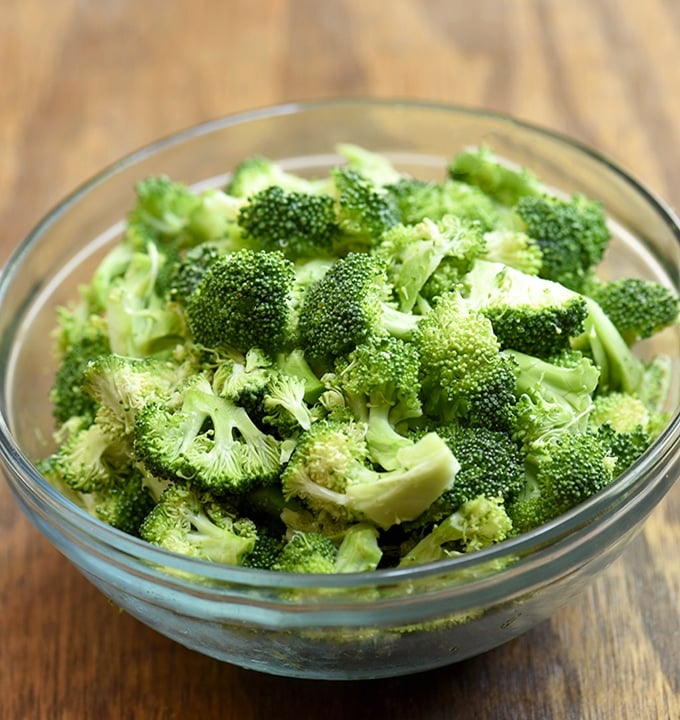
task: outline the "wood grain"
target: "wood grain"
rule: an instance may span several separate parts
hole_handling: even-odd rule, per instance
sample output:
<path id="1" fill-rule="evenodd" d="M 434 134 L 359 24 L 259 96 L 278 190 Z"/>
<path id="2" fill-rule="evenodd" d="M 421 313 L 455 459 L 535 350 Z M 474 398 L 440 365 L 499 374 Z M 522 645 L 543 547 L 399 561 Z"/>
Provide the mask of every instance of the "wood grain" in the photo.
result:
<path id="1" fill-rule="evenodd" d="M 105 3 L 89 0 L 3 0 L 0 11 L 0 262 L 49 207 L 106 164 L 158 137 L 224 114 L 290 100 L 344 96 L 403 97 L 451 102 L 509 112 L 594 145 L 676 207 L 680 206 L 680 65 L 676 41 L 680 34 L 680 4 L 675 0 L 474 0 L 393 0 L 389 3 L 354 0 L 230 0 L 111 0 Z M 346 717 L 655 720 L 680 719 L 680 485 L 671 491 L 624 554 L 574 602 L 524 636 L 478 658 L 414 678 L 354 683 L 324 683 L 267 677 L 212 661 L 166 640 L 114 608 L 27 523 L 3 482 L 0 486 L 0 719 L 37 719 L 222 717 L 226 719 Z"/>

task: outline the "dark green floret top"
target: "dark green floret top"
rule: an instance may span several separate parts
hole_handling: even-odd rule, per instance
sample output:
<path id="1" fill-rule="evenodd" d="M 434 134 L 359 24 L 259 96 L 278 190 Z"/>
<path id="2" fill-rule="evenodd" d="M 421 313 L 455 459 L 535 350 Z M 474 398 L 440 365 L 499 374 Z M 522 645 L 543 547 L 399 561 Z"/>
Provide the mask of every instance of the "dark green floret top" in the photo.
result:
<path id="1" fill-rule="evenodd" d="M 650 351 L 659 335 L 678 329 L 679 294 L 663 277 L 613 277 L 599 274 L 610 243 L 606 210 L 594 197 L 559 195 L 531 171 L 496 156 L 490 147 L 463 148 L 438 175 L 415 177 L 379 151 L 341 142 L 327 171 L 307 176 L 274 159 L 253 155 L 232 168 L 225 186 L 198 190 L 166 176 L 140 178 L 122 235 L 69 304 L 57 309 L 53 336 L 54 378 L 49 398 L 55 420 L 54 447 L 36 462 L 44 477 L 95 519 L 166 550 L 206 561 L 280 573 L 360 573 L 438 562 L 486 549 L 554 520 L 616 481 L 648 451 L 669 421 L 670 358 Z"/>

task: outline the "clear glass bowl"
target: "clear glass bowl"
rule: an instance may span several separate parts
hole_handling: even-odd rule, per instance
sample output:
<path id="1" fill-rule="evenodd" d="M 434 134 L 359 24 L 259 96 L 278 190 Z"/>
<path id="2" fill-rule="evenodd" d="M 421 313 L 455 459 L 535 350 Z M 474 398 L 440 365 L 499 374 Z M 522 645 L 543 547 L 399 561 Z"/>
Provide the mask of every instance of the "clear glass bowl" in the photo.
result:
<path id="1" fill-rule="evenodd" d="M 336 142 L 353 142 L 389 155 L 400 167 L 422 177 L 442 177 L 448 160 L 466 145 L 486 143 L 507 160 L 528 166 L 548 183 L 568 193 L 582 192 L 603 202 L 615 235 L 603 267 L 609 275 L 636 274 L 679 286 L 680 226 L 672 212 L 638 182 L 594 152 L 556 134 L 495 114 L 433 104 L 351 100 L 279 106 L 213 121 L 167 138 L 126 158 L 94 177 L 54 209 L 19 246 L 0 276 L 0 459 L 17 502 L 37 528 L 114 603 L 154 629 L 197 651 L 251 669 L 296 677 L 350 679 L 394 676 L 441 666 L 484 652 L 528 630 L 571 599 L 619 555 L 675 480 L 680 466 L 678 403 L 680 340 L 676 331 L 666 331 L 641 351 L 666 353 L 673 358 L 673 379 L 667 408 L 676 416 L 651 449 L 610 487 L 553 523 L 485 551 L 431 565 L 359 575 L 296 576 L 217 565 L 173 555 L 99 523 L 48 484 L 32 463 L 51 449 L 52 419 L 48 396 L 54 371 L 48 338 L 55 321 L 54 307 L 71 299 L 105 251 L 118 240 L 123 220 L 133 200 L 133 184 L 145 175 L 163 173 L 189 184 L 219 185 L 236 162 L 254 153 L 264 155 L 302 174 L 324 172 L 338 159 L 332 152 Z"/>

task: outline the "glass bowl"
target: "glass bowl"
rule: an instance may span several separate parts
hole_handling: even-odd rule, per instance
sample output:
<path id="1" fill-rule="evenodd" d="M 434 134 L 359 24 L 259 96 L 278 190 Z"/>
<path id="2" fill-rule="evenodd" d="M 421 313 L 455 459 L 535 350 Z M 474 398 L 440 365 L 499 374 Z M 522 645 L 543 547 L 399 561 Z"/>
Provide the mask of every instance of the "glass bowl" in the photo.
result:
<path id="1" fill-rule="evenodd" d="M 196 651 L 244 667 L 280 675 L 330 679 L 375 678 L 400 675 L 446 665 L 489 650 L 527 631 L 569 601 L 620 554 L 674 482 L 680 467 L 678 332 L 668 330 L 640 349 L 646 353 L 664 352 L 673 359 L 668 409 L 674 418 L 649 451 L 609 487 L 556 521 L 490 549 L 434 564 L 357 575 L 299 576 L 218 565 L 174 555 L 100 523 L 47 483 L 32 463 L 51 449 L 53 427 L 48 395 L 54 372 L 48 338 L 55 321 L 55 307 L 72 299 L 103 254 L 118 240 L 127 210 L 132 206 L 134 183 L 146 175 L 164 173 L 176 180 L 195 185 L 219 185 L 238 161 L 249 155 L 262 154 L 301 174 L 324 172 L 339 159 L 332 153 L 337 142 L 352 142 L 388 155 L 399 167 L 421 177 L 442 177 L 448 160 L 466 145 L 489 144 L 499 156 L 530 168 L 547 183 L 567 193 L 580 192 L 603 201 L 614 237 L 602 268 L 610 276 L 634 274 L 679 286 L 680 224 L 670 210 L 639 183 L 593 151 L 556 134 L 497 114 L 434 104 L 384 101 L 347 100 L 280 106 L 216 120 L 162 140 L 123 159 L 90 180 L 54 209 L 18 247 L 0 276 L 0 458 L 17 503 L 35 526 L 112 602 L 161 633 Z"/>

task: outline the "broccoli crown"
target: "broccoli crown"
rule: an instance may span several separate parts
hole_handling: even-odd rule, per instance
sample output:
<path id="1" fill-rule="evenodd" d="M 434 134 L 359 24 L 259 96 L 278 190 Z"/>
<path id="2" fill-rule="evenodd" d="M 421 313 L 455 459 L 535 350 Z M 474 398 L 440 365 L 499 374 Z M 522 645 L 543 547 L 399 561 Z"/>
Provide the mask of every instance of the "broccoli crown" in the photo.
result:
<path id="1" fill-rule="evenodd" d="M 171 484 L 165 491 L 158 502 L 144 520 L 140 528 L 141 537 L 151 543 L 172 551 L 206 560 L 239 566 L 253 550 L 257 539 L 257 528 L 251 520 L 241 517 L 227 504 L 219 500 L 210 493 L 180 484 Z"/>
<path id="2" fill-rule="evenodd" d="M 334 359 L 346 354 L 373 335 L 386 334 L 405 336 L 412 332 L 417 323 L 417 318 L 409 314 L 400 312 L 388 305 L 390 290 L 384 265 L 380 260 L 371 254 L 353 252 L 335 262 L 323 276 L 309 287 L 303 299 L 298 321 L 300 342 L 311 362 L 330 367 Z"/>
<path id="3" fill-rule="evenodd" d="M 190 297 L 186 308 L 189 326 L 196 341 L 209 348 L 233 347 L 244 352 L 255 346 L 273 352 L 286 344 L 291 320 L 291 295 L 294 273 L 292 263 L 279 251 L 258 251 L 244 249 L 220 258 L 213 262 Z"/>
<path id="4" fill-rule="evenodd" d="M 273 373 L 265 388 L 263 395 L 264 423 L 277 429 L 285 438 L 296 434 L 301 430 L 309 430 L 314 419 L 310 406 L 305 402 L 306 384 L 303 378 L 281 372 Z"/>
<path id="5" fill-rule="evenodd" d="M 265 250 L 279 250 L 287 257 L 293 260 L 304 258 L 315 258 L 334 255 L 335 249 L 335 241 L 340 230 L 336 222 L 334 199 L 328 195 L 287 191 L 279 186 L 270 186 L 249 197 L 248 202 L 241 209 L 238 216 L 238 222 L 243 231 L 243 238 L 251 248 Z"/>
<path id="6" fill-rule="evenodd" d="M 450 179 L 439 182 L 429 182 L 409 177 L 402 177 L 395 183 L 387 187 L 388 192 L 394 197 L 403 224 L 416 224 L 426 219 L 436 222 L 450 215 L 463 220 L 476 222 L 482 231 L 492 230 L 499 221 L 499 212 L 495 201 L 477 187 L 466 183 Z"/>
<path id="7" fill-rule="evenodd" d="M 60 360 L 50 394 L 54 419 L 61 424 L 73 417 L 80 417 L 92 421 L 96 412 L 97 402 L 84 388 L 84 379 L 89 363 L 93 360 L 110 352 L 108 337 L 102 332 L 96 332 L 81 337 L 69 344 Z"/>
<path id="8" fill-rule="evenodd" d="M 574 432 L 567 430 L 551 434 L 548 438 L 533 444 L 528 461 L 535 467 L 532 482 L 526 489 L 508 508 L 508 513 L 512 519 L 514 531 L 519 532 L 529 530 L 557 517 L 606 487 L 615 477 L 616 458 L 611 454 L 609 444 L 603 441 L 601 435 L 592 431 Z"/>
<path id="9" fill-rule="evenodd" d="M 170 408 L 159 402 L 150 402 L 137 412 L 135 424 L 135 450 L 151 472 L 170 479 L 187 478 L 198 487 L 220 494 L 242 494 L 276 479 L 280 471 L 281 453 L 278 440 L 257 427 L 244 409 L 215 394 L 207 378 L 201 374 L 190 377 L 181 390 L 181 406 Z"/>
<path id="10" fill-rule="evenodd" d="M 197 196 L 186 186 L 161 175 L 148 177 L 138 182 L 135 186 L 137 201 L 131 215 L 132 221 L 141 221 L 164 236 L 176 236 L 186 229 L 190 215 L 199 203 Z"/>
<path id="11" fill-rule="evenodd" d="M 597 283 L 587 293 L 595 300 L 613 323 L 625 341 L 630 345 L 640 340 L 651 337 L 667 327 L 678 323 L 679 299 L 674 291 L 658 282 L 639 278 L 623 278 L 612 281 Z"/>
<path id="12" fill-rule="evenodd" d="M 453 513 L 436 526 L 401 558 L 399 565 L 402 567 L 441 560 L 466 552 L 472 552 L 502 541 L 510 535 L 512 528 L 512 523 L 501 500 L 497 498 L 489 498 L 482 495 L 464 503 Z"/>
<path id="13" fill-rule="evenodd" d="M 469 184 L 478 188 L 499 204 L 506 206 L 514 206 L 521 197 L 541 195 L 544 191 L 542 183 L 527 168 L 515 168 L 502 163 L 487 146 L 463 151 L 456 155 L 448 169 L 451 178 Z"/>
<path id="14" fill-rule="evenodd" d="M 464 291 L 470 302 L 490 320 L 495 334 L 502 348 L 509 348 L 542 357 L 548 357 L 570 347 L 571 338 L 583 333 L 588 312 L 584 298 L 558 283 L 534 276 L 530 276 L 503 264 L 480 260 L 464 278 Z"/>
<path id="15" fill-rule="evenodd" d="M 446 278 L 448 283 L 454 267 L 459 277 L 465 274 L 471 267 L 484 248 L 483 238 L 478 226 L 451 216 L 446 216 L 438 222 L 426 219 L 414 225 L 398 224 L 386 231 L 374 253 L 385 261 L 389 281 L 395 289 L 400 310 L 410 312 L 417 303 L 419 295 L 443 262 L 447 263 Z M 429 300 L 432 296 L 432 284 L 423 293 Z M 435 279 L 433 283 L 441 286 L 441 280 Z"/>
<path id="16" fill-rule="evenodd" d="M 398 209 L 391 195 L 356 171 L 344 166 L 340 166 L 331 170 L 337 222 L 345 237 L 345 244 L 349 250 L 364 250 L 372 247 L 386 230 L 400 221 Z"/>
<path id="17" fill-rule="evenodd" d="M 501 228 L 484 233 L 485 250 L 481 255 L 482 259 L 503 264 L 516 269 L 528 275 L 539 275 L 542 265 L 543 253 L 537 240 L 526 233 L 516 229 Z"/>
<path id="18" fill-rule="evenodd" d="M 321 573 L 326 574 L 335 572 L 335 566 L 337 554 L 337 549 L 329 537 L 319 532 L 311 532 L 295 531 L 281 550 L 273 564 L 271 569 L 282 572 L 303 573 Z"/>
<path id="19" fill-rule="evenodd" d="M 502 354 L 491 323 L 484 315 L 468 305 L 457 293 L 450 293 L 440 297 L 429 313 L 422 318 L 413 339 L 421 359 L 421 377 L 425 413 L 430 417 L 441 420 L 459 419 L 465 424 L 500 429 L 510 423 L 516 398 L 515 389 L 515 378 L 511 362 Z"/>
<path id="20" fill-rule="evenodd" d="M 129 473 L 116 477 L 105 487 L 95 491 L 85 497 L 85 508 L 91 514 L 109 525 L 134 536 L 139 536 L 139 530 L 147 515 L 153 510 L 155 503 L 152 497 L 144 483 L 142 474 L 133 468 Z"/>
<path id="21" fill-rule="evenodd" d="M 169 297 L 185 306 L 207 271 L 214 262 L 222 256 L 220 249 L 213 244 L 203 243 L 188 250 L 183 257 L 178 256 L 171 269 L 167 284 Z"/>
<path id="22" fill-rule="evenodd" d="M 582 291 L 590 278 L 596 265 L 601 261 L 608 244 L 610 235 L 602 208 L 600 204 L 581 195 L 576 195 L 567 200 L 548 195 L 521 197 L 513 209 L 521 222 L 521 229 L 537 240 L 542 252 L 541 277 L 556 281 L 573 290 Z"/>

